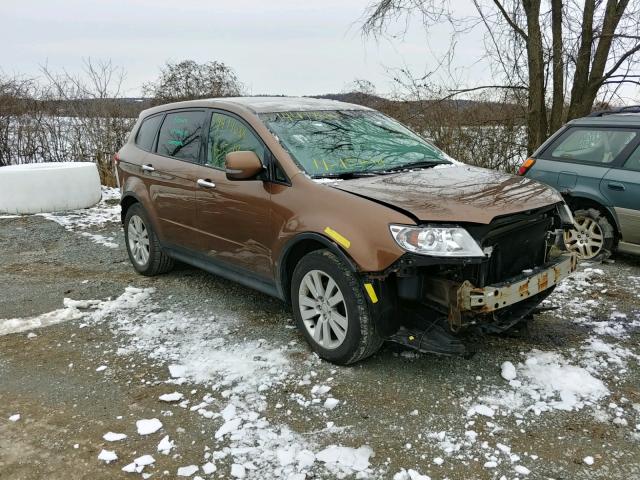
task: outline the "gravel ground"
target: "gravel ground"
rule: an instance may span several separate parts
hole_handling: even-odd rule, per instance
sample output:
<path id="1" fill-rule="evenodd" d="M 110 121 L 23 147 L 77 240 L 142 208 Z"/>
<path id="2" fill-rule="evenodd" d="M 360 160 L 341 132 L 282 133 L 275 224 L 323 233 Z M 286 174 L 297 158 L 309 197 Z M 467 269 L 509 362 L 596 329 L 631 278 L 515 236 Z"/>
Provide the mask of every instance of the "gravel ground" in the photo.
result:
<path id="1" fill-rule="evenodd" d="M 293 326 L 290 311 L 279 301 L 184 265 L 155 279 L 138 276 L 128 262 L 118 222 L 116 195 L 109 195 L 97 208 L 71 215 L 0 218 L 0 479 L 171 478 L 187 473 L 193 478 L 292 478 L 498 479 L 529 478 L 640 479 L 640 335 L 640 260 L 616 256 L 614 263 L 586 265 L 551 296 L 548 304 L 559 308 L 535 317 L 526 335 L 513 338 L 501 336 L 468 337 L 477 353 L 469 359 L 419 355 L 388 344 L 374 357 L 351 367 L 336 367 L 313 356 Z M 163 426 L 152 434 L 139 434 L 136 421 L 156 418 Z M 109 432 L 126 434 L 126 438 L 109 442 L 102 437 Z M 157 448 L 165 436 L 174 446 L 164 453 Z M 175 401 L 165 403 L 159 396 L 176 392 Z"/>

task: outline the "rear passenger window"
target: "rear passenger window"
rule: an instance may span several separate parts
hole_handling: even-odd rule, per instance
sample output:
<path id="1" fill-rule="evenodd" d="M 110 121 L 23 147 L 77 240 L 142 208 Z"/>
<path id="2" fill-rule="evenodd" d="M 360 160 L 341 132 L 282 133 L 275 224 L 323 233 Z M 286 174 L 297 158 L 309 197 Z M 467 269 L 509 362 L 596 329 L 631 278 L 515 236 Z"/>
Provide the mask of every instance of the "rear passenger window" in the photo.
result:
<path id="1" fill-rule="evenodd" d="M 138 147 L 146 151 L 151 151 L 155 140 L 157 131 L 164 115 L 156 115 L 147 118 L 143 121 L 138 131 L 135 142 Z"/>
<path id="2" fill-rule="evenodd" d="M 161 155 L 173 157 L 183 160 L 198 163 L 200 156 L 199 156 L 204 118 L 204 112 L 196 111 L 188 111 L 186 112 L 177 112 L 167 114 L 160 130 L 158 141 L 157 153 Z"/>
<path id="3" fill-rule="evenodd" d="M 623 168 L 627 170 L 637 171 L 640 172 L 640 147 L 637 147 L 634 151 L 629 157 L 625 163 Z"/>
<path id="4" fill-rule="evenodd" d="M 231 116 L 218 113 L 213 113 L 210 126 L 207 159 L 207 165 L 217 168 L 224 169 L 225 156 L 228 153 L 236 151 L 252 151 L 256 153 L 260 160 L 264 163 L 265 153 L 265 147 L 259 138 L 241 121 Z"/>
<path id="5" fill-rule="evenodd" d="M 572 128 L 565 133 L 551 148 L 551 154 L 553 158 L 564 159 L 588 163 L 607 164 L 611 163 L 636 136 L 636 132 L 627 130 L 590 128 Z"/>

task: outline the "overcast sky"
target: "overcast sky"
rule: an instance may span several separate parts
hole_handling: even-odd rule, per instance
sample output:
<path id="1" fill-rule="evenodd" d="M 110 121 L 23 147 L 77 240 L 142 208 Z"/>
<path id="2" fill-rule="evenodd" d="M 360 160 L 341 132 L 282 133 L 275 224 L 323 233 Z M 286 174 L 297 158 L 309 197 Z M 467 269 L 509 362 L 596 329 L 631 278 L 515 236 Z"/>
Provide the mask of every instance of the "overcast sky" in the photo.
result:
<path id="1" fill-rule="evenodd" d="M 234 69 L 251 94 L 273 94 L 306 95 L 343 91 L 355 78 L 371 80 L 382 94 L 392 90 L 390 70 L 406 66 L 418 73 L 434 66 L 432 52 L 444 51 L 448 46 L 446 32 L 432 32 L 430 46 L 426 42 L 424 31 L 417 22 L 403 39 L 385 40 L 363 39 L 359 28 L 364 11 L 371 0 L 322 0 L 318 1 L 290 0 L 45 0 L 2 0 L 0 4 L 1 29 L 0 70 L 7 74 L 37 75 L 41 65 L 47 63 L 53 69 L 79 70 L 83 58 L 109 59 L 126 70 L 125 95 L 140 95 L 140 85 L 157 77 L 160 65 L 169 60 L 223 61 Z M 482 39 L 479 32 L 462 39 L 458 47 L 460 67 L 471 66 L 482 54 Z M 463 78 L 471 76 L 475 85 L 489 75 L 487 66 L 479 63 L 463 73 Z"/>

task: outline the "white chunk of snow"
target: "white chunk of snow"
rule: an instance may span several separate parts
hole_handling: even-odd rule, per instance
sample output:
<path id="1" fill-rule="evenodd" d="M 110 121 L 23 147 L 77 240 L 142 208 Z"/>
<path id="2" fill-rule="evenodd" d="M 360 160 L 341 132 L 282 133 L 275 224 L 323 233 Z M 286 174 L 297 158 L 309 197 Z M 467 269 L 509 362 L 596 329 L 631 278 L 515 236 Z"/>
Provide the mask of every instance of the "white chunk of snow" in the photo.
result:
<path id="1" fill-rule="evenodd" d="M 175 447 L 175 442 L 171 441 L 168 435 L 164 436 L 157 446 L 157 451 L 165 455 L 168 455 L 173 448 Z"/>
<path id="2" fill-rule="evenodd" d="M 495 411 L 491 408 L 485 405 L 480 404 L 476 404 L 469 408 L 467 412 L 467 417 L 472 417 L 477 414 L 488 417 L 492 417 L 495 415 Z"/>
<path id="3" fill-rule="evenodd" d="M 228 421 L 232 419 L 236 416 L 236 406 L 230 403 L 220 412 L 222 417 L 225 421 Z"/>
<path id="4" fill-rule="evenodd" d="M 178 468 L 177 473 L 178 476 L 188 477 L 194 475 L 199 469 L 199 467 L 195 465 L 188 465 L 190 466 L 180 467 Z"/>
<path id="5" fill-rule="evenodd" d="M 103 461 L 107 463 L 117 460 L 118 457 L 114 451 L 109 451 L 104 449 L 98 454 L 98 459 Z"/>
<path id="6" fill-rule="evenodd" d="M 297 453 L 296 458 L 297 464 L 300 469 L 307 469 L 313 466 L 315 462 L 316 458 L 315 454 L 311 451 L 306 449 L 303 449 Z"/>
<path id="7" fill-rule="evenodd" d="M 216 431 L 215 436 L 216 439 L 221 439 L 225 435 L 229 433 L 237 431 L 242 422 L 242 418 L 235 418 L 228 421 L 224 424 Z"/>
<path id="8" fill-rule="evenodd" d="M 231 471 L 231 476 L 237 478 L 241 478 L 239 479 L 245 478 L 246 474 L 246 470 L 244 466 L 239 464 L 232 464 Z"/>
<path id="9" fill-rule="evenodd" d="M 160 401 L 169 402 L 177 402 L 183 399 L 183 394 L 178 392 L 174 392 L 172 393 L 164 394 L 158 397 Z"/>
<path id="10" fill-rule="evenodd" d="M 214 473 L 216 470 L 216 466 L 212 462 L 208 462 L 201 466 L 203 473 L 208 475 Z"/>
<path id="11" fill-rule="evenodd" d="M 146 419 L 138 420 L 136 423 L 138 434 L 142 435 L 146 435 L 151 434 L 156 432 L 162 428 L 162 423 L 156 418 L 151 419 Z"/>
<path id="12" fill-rule="evenodd" d="M 170 365 L 168 366 L 171 378 L 180 378 L 185 376 L 186 372 L 186 367 L 182 365 L 177 365 L 173 364 L 175 365 Z"/>
<path id="13" fill-rule="evenodd" d="M 501 375 L 505 380 L 510 381 L 515 379 L 517 375 L 515 366 L 514 366 L 512 362 L 508 361 L 506 361 L 502 363 L 501 370 Z"/>
<path id="14" fill-rule="evenodd" d="M 594 463 L 594 458 L 591 456 L 586 456 L 585 458 L 584 456 L 583 462 L 587 465 L 593 465 Z"/>
<path id="15" fill-rule="evenodd" d="M 12 422 L 16 422 L 20 420 L 21 416 L 20 414 L 13 414 L 15 415 L 11 415 L 8 419 Z"/>
<path id="16" fill-rule="evenodd" d="M 332 410 L 339 404 L 339 400 L 329 397 L 331 398 L 327 398 L 324 403 L 324 408 L 331 410 Z"/>
<path id="17" fill-rule="evenodd" d="M 528 475 L 530 472 L 531 471 L 527 468 L 521 465 L 518 465 L 514 467 L 515 472 L 522 475 Z"/>
<path id="18" fill-rule="evenodd" d="M 334 464 L 351 469 L 355 471 L 363 471 L 369 467 L 369 457 L 373 454 L 373 450 L 368 446 L 362 446 L 357 449 L 341 446 L 331 445 L 318 453 L 316 456 L 317 460 L 326 463 Z"/>
<path id="19" fill-rule="evenodd" d="M 102 436 L 105 441 L 112 442 L 119 441 L 124 439 L 128 437 L 126 436 L 128 435 L 121 433 L 108 432 Z"/>

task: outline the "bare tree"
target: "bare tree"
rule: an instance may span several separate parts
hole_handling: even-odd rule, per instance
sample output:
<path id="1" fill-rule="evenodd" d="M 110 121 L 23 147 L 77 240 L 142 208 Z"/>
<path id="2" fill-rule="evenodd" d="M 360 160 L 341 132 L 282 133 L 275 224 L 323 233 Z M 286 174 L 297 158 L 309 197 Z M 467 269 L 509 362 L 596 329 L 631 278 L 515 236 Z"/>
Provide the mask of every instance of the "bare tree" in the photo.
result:
<path id="1" fill-rule="evenodd" d="M 167 62 L 161 69 L 160 77 L 154 82 L 148 83 L 143 86 L 143 90 L 147 96 L 154 98 L 158 103 L 205 98 L 232 96 L 241 95 L 243 88 L 232 68 L 221 62 L 213 61 L 200 64 L 192 60 L 185 60 L 178 63 Z"/>
<path id="2" fill-rule="evenodd" d="M 531 152 L 565 121 L 589 114 L 599 96 L 604 103 L 615 99 L 622 84 L 640 85 L 640 67 L 637 54 L 640 50 L 640 0 L 512 0 L 469 0 L 469 7 L 474 13 L 468 16 L 457 15 L 450 3 L 433 0 L 376 0 L 366 13 L 363 30 L 367 34 L 382 35 L 393 21 L 418 15 L 428 30 L 438 23 L 447 22 L 451 25 L 454 38 L 474 28 L 483 28 L 485 33 L 486 56 L 492 61 L 494 76 L 498 81 L 492 85 L 480 85 L 450 93 L 457 94 L 484 88 L 512 90 L 514 97 L 526 92 L 527 151 Z"/>

